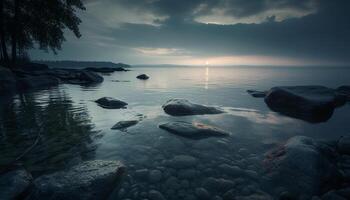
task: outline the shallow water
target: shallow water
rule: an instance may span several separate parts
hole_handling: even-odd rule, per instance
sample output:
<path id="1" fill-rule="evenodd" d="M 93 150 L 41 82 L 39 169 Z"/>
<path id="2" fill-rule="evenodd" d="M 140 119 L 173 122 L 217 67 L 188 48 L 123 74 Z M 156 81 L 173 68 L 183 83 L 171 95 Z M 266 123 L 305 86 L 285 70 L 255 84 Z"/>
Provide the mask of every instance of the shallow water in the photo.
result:
<path id="1" fill-rule="evenodd" d="M 319 139 L 338 139 L 341 135 L 350 135 L 350 103 L 335 110 L 331 119 L 324 123 L 312 124 L 278 114 L 269 110 L 262 99 L 252 97 L 246 93 L 246 89 L 266 90 L 274 86 L 287 85 L 322 85 L 335 88 L 341 85 L 350 85 L 350 68 L 328 68 L 314 67 L 310 68 L 240 67 L 172 67 L 166 68 L 136 67 L 128 72 L 117 72 L 104 76 L 105 80 L 102 84 L 93 86 L 61 85 L 55 88 L 22 94 L 0 99 L 0 166 L 10 163 L 36 141 L 39 131 L 39 143 L 21 161 L 35 176 L 64 168 L 88 159 L 122 160 L 128 169 L 128 175 L 122 187 L 125 192 L 117 198 L 121 199 L 128 198 L 139 199 L 146 198 L 145 193 L 152 189 L 158 190 L 168 199 L 196 199 L 196 188 L 202 187 L 208 177 L 234 180 L 245 187 L 237 190 L 243 195 L 250 192 L 246 187 L 250 186 L 255 191 L 269 191 L 259 184 L 259 173 L 263 170 L 262 161 L 265 152 L 295 135 L 303 135 Z M 195 141 L 173 135 L 158 128 L 158 125 L 170 121 L 191 121 L 209 124 L 230 132 L 232 136 L 225 138 L 211 138 Z M 161 105 L 171 98 L 184 98 L 196 103 L 222 107 L 226 112 L 222 114 L 178 117 L 169 116 L 163 112 Z M 106 95 L 125 101 L 129 104 L 126 109 L 113 110 L 101 108 L 93 101 Z M 237 166 L 244 170 L 250 170 L 250 177 L 236 177 L 223 173 L 218 166 L 225 164 Z M 137 125 L 121 131 L 110 129 L 117 121 L 130 119 L 142 119 Z M 173 162 L 180 155 L 190 156 L 196 160 L 191 166 L 179 169 Z M 162 178 L 151 178 L 143 172 L 146 170 L 160 170 Z M 139 73 L 145 73 L 151 77 L 148 81 L 142 81 L 135 78 Z M 210 191 L 211 197 L 224 195 L 219 191 Z"/>

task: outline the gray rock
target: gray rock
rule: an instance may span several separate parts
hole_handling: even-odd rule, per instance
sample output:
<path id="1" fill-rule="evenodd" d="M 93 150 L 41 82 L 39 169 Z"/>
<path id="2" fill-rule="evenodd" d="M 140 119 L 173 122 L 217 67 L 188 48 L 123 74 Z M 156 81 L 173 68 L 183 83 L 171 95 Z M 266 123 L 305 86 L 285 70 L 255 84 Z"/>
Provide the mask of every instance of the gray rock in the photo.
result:
<path id="1" fill-rule="evenodd" d="M 137 120 L 128 120 L 124 121 L 120 121 L 114 125 L 111 129 L 116 130 L 125 129 L 132 126 L 136 125 L 139 121 Z"/>
<path id="2" fill-rule="evenodd" d="M 321 185 L 327 182 L 336 182 L 335 178 L 338 177 L 334 165 L 330 162 L 328 158 L 319 151 L 319 143 L 311 138 L 303 136 L 296 136 L 289 139 L 286 144 L 268 153 L 265 162 L 266 169 L 265 176 L 262 184 L 268 188 L 274 188 L 283 187 L 287 191 L 298 197 L 298 199 L 311 199 L 312 196 L 320 192 Z M 272 191 L 272 193 L 276 193 L 279 191 Z"/>
<path id="3" fill-rule="evenodd" d="M 149 192 L 148 196 L 150 200 L 166 200 L 166 199 L 163 195 L 163 194 L 156 190 L 153 190 L 149 191 Z"/>
<path id="4" fill-rule="evenodd" d="M 165 112 L 170 115 L 176 116 L 193 115 L 216 114 L 218 114 L 223 113 L 223 111 L 218 109 L 218 108 L 191 103 L 190 101 L 183 99 L 172 99 L 168 101 L 162 106 L 162 107 Z"/>
<path id="5" fill-rule="evenodd" d="M 150 170 L 149 177 L 149 181 L 153 183 L 159 182 L 162 178 L 162 172 L 159 170 L 152 170 L 151 172 Z"/>
<path id="6" fill-rule="evenodd" d="M 94 72 L 82 70 L 80 73 L 79 79 L 83 81 L 87 84 L 98 83 L 100 83 L 104 81 L 103 77 Z"/>
<path id="7" fill-rule="evenodd" d="M 247 93 L 256 98 L 264 98 L 265 97 L 267 92 L 265 91 L 250 90 L 247 90 Z"/>
<path id="8" fill-rule="evenodd" d="M 102 98 L 101 98 L 95 101 L 98 105 L 104 108 L 111 109 L 116 109 L 125 108 L 127 104 L 127 103 L 111 97 L 104 97 Z"/>
<path id="9" fill-rule="evenodd" d="M 350 154 L 350 137 L 343 137 L 341 138 L 340 138 L 337 144 L 337 148 L 338 152 L 342 153 L 343 154 Z"/>
<path id="10" fill-rule="evenodd" d="M 320 86 L 292 86 L 290 87 L 275 87 L 271 89 L 267 94 L 265 98 L 265 102 L 271 110 L 281 113 L 288 116 L 304 120 L 310 122 L 323 122 L 328 120 L 332 116 L 333 112 L 336 107 L 344 105 L 346 101 L 346 96 L 338 94 L 335 90 L 326 87 Z"/>
<path id="11" fill-rule="evenodd" d="M 146 179 L 147 178 L 149 174 L 149 170 L 147 169 L 138 169 L 140 170 L 136 170 L 134 174 L 136 178 L 142 179 Z"/>
<path id="12" fill-rule="evenodd" d="M 110 194 L 118 185 L 120 182 L 125 170 L 123 165 L 117 161 L 108 161 L 96 160 L 94 161 L 87 161 L 82 163 L 67 170 L 58 172 L 52 174 L 40 176 L 40 177 L 34 180 L 34 188 L 29 197 L 29 199 L 55 199 L 78 200 L 85 200 L 106 199 Z"/>
<path id="13" fill-rule="evenodd" d="M 1 66 L 0 67 L 0 94 L 2 94 L 13 93 L 16 89 L 16 80 L 14 74 L 8 69 Z"/>
<path id="14" fill-rule="evenodd" d="M 231 134 L 227 132 L 215 127 L 199 123 L 193 123 L 183 122 L 177 121 L 179 122 L 171 122 L 159 125 L 159 128 L 163 129 L 171 133 L 184 137 L 192 139 L 202 139 L 210 137 L 223 137 L 228 136 Z"/>
<path id="15" fill-rule="evenodd" d="M 16 170 L 10 171 L 3 174 L 0 174 L 0 199 L 5 200 L 9 200 L 16 199 L 26 191 L 29 187 L 32 181 L 32 176 L 24 169 L 18 169 Z"/>
<path id="16" fill-rule="evenodd" d="M 135 78 L 142 80 L 148 80 L 149 78 L 150 77 L 145 74 L 140 74 L 142 75 L 139 75 Z"/>
<path id="17" fill-rule="evenodd" d="M 200 173 L 196 170 L 192 169 L 182 169 L 184 170 L 179 170 L 178 173 L 178 177 L 181 179 L 192 179 L 196 178 L 199 174 Z"/>
<path id="18" fill-rule="evenodd" d="M 179 156 L 175 156 L 168 164 L 172 167 L 178 169 L 189 168 L 194 167 L 197 163 L 197 159 L 191 156 L 185 155 L 177 155 Z"/>

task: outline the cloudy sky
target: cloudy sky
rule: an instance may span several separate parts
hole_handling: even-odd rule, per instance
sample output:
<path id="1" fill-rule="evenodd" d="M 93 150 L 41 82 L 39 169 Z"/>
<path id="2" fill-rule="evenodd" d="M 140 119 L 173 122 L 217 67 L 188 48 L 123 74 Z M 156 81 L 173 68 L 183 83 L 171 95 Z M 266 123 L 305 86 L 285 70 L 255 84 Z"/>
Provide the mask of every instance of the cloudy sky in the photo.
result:
<path id="1" fill-rule="evenodd" d="M 79 39 L 74 38 L 72 34 L 67 31 L 66 40 L 61 51 L 56 55 L 35 50 L 31 52 L 33 59 L 50 60 L 89 60 L 122 62 L 132 64 L 154 64 L 217 65 L 328 65 L 338 64 L 345 65 L 350 64 L 350 0 L 344 0 L 85 0 L 86 11 L 79 13 L 83 22 L 80 27 L 83 36 Z"/>

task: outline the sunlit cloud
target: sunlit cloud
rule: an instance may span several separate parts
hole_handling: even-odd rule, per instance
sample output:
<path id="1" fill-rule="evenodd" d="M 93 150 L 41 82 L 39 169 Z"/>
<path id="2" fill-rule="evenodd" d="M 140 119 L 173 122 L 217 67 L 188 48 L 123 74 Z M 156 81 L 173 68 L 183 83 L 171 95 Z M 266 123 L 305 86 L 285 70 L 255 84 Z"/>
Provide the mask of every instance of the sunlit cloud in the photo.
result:
<path id="1" fill-rule="evenodd" d="M 134 48 L 134 49 L 136 52 L 150 56 L 173 56 L 186 55 L 189 53 L 182 49 L 170 48 L 145 48 L 139 47 L 141 48 Z"/>

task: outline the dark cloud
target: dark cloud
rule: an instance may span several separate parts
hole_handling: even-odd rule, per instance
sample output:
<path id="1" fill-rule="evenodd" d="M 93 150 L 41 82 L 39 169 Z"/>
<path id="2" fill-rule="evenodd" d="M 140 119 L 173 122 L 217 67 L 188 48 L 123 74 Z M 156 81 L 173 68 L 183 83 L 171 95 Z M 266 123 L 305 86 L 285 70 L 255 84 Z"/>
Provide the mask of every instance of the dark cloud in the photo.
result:
<path id="1" fill-rule="evenodd" d="M 98 5 L 102 7 L 102 11 L 97 10 L 97 4 L 92 4 L 88 7 L 91 13 L 83 16 L 83 27 L 82 33 L 89 33 L 83 40 L 84 47 L 90 47 L 89 52 L 98 51 L 98 45 L 105 44 L 109 46 L 110 52 L 114 49 L 120 51 L 115 53 L 113 58 L 119 55 L 122 61 L 142 63 L 147 57 L 137 56 L 133 52 L 159 53 L 158 59 L 168 52 L 180 52 L 195 57 L 243 55 L 254 55 L 280 57 L 296 59 L 338 63 L 350 63 L 350 34 L 349 15 L 350 1 L 344 0 L 263 0 L 168 0 L 101 0 Z M 237 23 L 210 24 L 202 23 L 196 19 L 200 16 L 208 16 L 220 22 L 225 21 L 227 17 L 231 17 L 229 22 L 234 22 L 238 19 Z M 118 12 L 103 13 L 103 8 L 112 8 L 126 10 L 130 20 L 121 21 Z M 97 18 L 103 14 L 108 14 L 116 23 L 107 23 L 105 17 Z M 68 41 L 69 47 L 79 49 L 79 43 L 72 44 Z M 254 23 L 241 23 L 240 19 L 247 19 Z M 85 50 L 80 50 L 76 55 L 83 54 Z M 103 58 L 111 56 L 109 51 Z M 90 37 L 91 34 L 99 37 Z M 87 3 L 95 3 L 91 0 Z M 89 19 L 88 23 L 84 19 Z M 172 62 L 170 58 L 167 62 Z"/>

